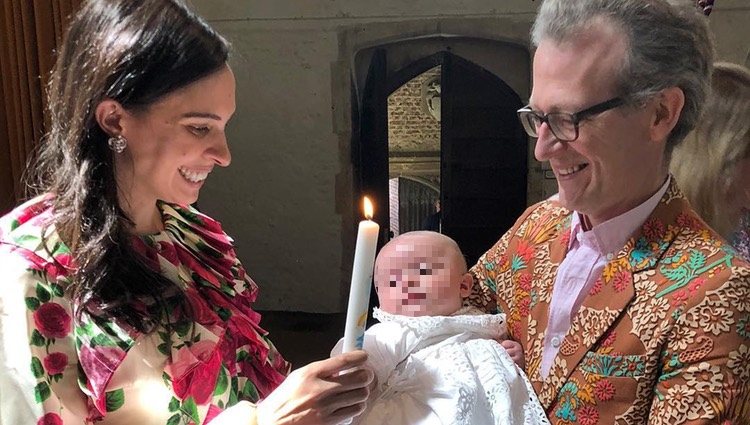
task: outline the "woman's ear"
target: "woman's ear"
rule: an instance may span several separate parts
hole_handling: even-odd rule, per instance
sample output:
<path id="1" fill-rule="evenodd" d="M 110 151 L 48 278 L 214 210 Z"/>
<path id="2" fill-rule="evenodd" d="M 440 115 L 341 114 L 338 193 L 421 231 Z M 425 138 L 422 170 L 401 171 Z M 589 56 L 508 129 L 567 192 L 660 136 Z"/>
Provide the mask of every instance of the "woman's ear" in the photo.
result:
<path id="1" fill-rule="evenodd" d="M 472 274 L 467 272 L 462 276 L 460 284 L 460 294 L 462 298 L 468 297 L 471 293 L 473 285 L 474 280 Z"/>
<path id="2" fill-rule="evenodd" d="M 126 112 L 120 103 L 111 99 L 105 99 L 98 104 L 95 111 L 95 117 L 99 126 L 103 129 L 102 130 L 110 136 L 117 136 L 123 133 L 122 122 L 124 116 Z"/>

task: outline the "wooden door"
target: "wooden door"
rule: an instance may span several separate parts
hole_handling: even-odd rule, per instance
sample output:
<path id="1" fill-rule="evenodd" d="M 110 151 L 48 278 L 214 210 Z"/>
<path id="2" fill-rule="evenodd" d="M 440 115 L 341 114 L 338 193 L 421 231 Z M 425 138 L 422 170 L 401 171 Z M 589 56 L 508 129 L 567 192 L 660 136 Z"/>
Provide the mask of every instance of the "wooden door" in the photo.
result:
<path id="1" fill-rule="evenodd" d="M 457 241 L 468 261 L 470 266 L 508 230 L 526 207 L 528 164 L 527 139 L 515 112 L 523 106 L 518 95 L 497 76 L 474 64 L 447 52 L 443 60 L 441 104 L 442 114 L 441 133 L 441 165 L 442 231 Z"/>

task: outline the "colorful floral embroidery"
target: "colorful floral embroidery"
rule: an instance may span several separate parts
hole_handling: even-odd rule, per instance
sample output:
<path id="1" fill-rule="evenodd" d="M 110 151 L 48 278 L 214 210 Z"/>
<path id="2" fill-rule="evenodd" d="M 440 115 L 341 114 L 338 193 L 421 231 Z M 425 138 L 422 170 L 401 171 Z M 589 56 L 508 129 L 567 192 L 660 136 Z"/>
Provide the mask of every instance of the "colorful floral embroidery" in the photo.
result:
<path id="1" fill-rule="evenodd" d="M 596 398 L 602 401 L 607 401 L 611 399 L 614 395 L 616 391 L 614 386 L 609 379 L 602 379 L 595 384 L 594 389 L 594 393 Z"/>
<path id="2" fill-rule="evenodd" d="M 617 355 L 613 356 L 600 354 L 592 352 L 588 352 L 584 357 L 579 367 L 584 371 L 598 375 L 618 377 L 635 377 L 643 374 L 645 362 L 643 356 L 635 355 Z"/>
<path id="3" fill-rule="evenodd" d="M 558 395 L 558 406 L 554 413 L 554 416 L 564 421 L 571 422 L 577 421 L 576 410 L 578 409 L 580 402 L 578 395 L 578 386 L 575 380 L 570 380 L 564 384 Z"/>
<path id="4" fill-rule="evenodd" d="M 540 369 L 554 277 L 568 247 L 570 212 L 552 200 L 531 207 L 471 271 L 477 277 L 471 300 L 477 306 L 496 305 L 509 311 L 508 324 L 512 336 L 524 345 L 528 375 L 553 425 L 627 423 L 684 424 L 690 421 L 746 423 L 750 412 L 750 266 L 698 219 L 673 180 L 650 217 L 606 266 L 582 302 L 547 377 L 541 377 Z M 502 271 L 484 265 L 497 263 L 498 258 L 511 265 Z"/>

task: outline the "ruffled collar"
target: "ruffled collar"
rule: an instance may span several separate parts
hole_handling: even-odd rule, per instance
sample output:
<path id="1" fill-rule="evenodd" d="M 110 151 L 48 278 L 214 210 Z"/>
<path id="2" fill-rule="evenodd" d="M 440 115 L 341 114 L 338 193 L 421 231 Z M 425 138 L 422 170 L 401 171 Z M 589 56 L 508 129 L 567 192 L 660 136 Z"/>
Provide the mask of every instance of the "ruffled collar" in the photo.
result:
<path id="1" fill-rule="evenodd" d="M 427 316 L 411 317 L 388 313 L 376 307 L 373 310 L 373 317 L 383 323 L 392 322 L 413 330 L 420 338 L 425 339 L 441 336 L 448 336 L 463 332 L 467 332 L 477 335 L 477 337 L 496 338 L 506 334 L 506 323 L 504 314 L 484 314 L 474 307 L 464 307 L 450 316 Z"/>

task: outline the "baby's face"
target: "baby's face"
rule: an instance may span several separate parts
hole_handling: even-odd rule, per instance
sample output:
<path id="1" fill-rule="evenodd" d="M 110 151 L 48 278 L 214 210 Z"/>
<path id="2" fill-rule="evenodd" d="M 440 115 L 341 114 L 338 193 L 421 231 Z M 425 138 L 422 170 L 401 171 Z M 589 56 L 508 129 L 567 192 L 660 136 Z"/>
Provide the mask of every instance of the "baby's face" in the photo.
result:
<path id="1" fill-rule="evenodd" d="M 457 253 L 454 249 L 417 237 L 413 237 L 402 240 L 398 240 L 383 249 L 378 258 L 375 275 L 375 281 L 381 308 L 386 312 L 408 316 L 421 316 L 450 315 L 460 308 L 462 304 L 460 284 L 463 273 Z"/>

